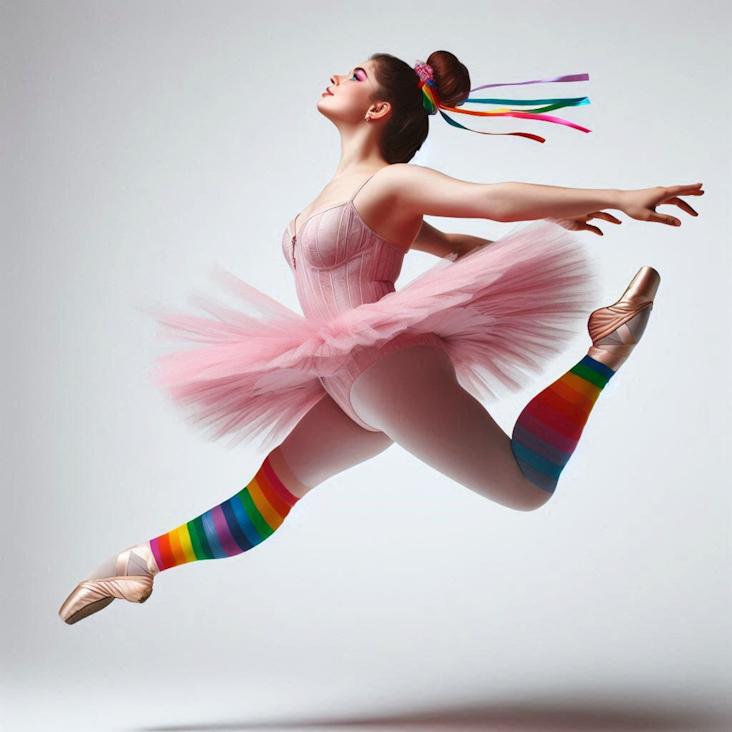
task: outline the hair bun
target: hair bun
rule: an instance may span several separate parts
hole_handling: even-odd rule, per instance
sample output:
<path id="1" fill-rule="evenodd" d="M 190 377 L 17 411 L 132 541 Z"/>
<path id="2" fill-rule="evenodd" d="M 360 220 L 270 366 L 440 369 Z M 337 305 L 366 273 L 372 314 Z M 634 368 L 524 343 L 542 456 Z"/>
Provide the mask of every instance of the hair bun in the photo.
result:
<path id="1" fill-rule="evenodd" d="M 468 98 L 471 86 L 470 77 L 467 67 L 451 52 L 444 50 L 439 50 L 430 54 L 426 63 L 432 70 L 433 81 L 439 93 L 440 102 L 447 106 L 456 106 Z"/>

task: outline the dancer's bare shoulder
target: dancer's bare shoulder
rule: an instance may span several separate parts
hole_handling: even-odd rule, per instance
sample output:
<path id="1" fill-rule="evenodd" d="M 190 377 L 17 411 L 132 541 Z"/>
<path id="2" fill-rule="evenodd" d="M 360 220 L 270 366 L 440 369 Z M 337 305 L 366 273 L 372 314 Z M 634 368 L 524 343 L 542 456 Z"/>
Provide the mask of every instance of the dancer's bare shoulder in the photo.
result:
<path id="1" fill-rule="evenodd" d="M 499 208 L 500 184 L 471 182 L 453 177 L 431 168 L 414 164 L 394 164 L 389 171 L 389 183 L 394 203 L 406 217 L 429 215 L 458 218 L 488 218 L 496 220 L 496 212 Z"/>
<path id="2" fill-rule="evenodd" d="M 438 181 L 446 179 L 470 186 L 475 185 L 446 176 L 429 168 L 406 163 L 394 163 L 379 170 L 358 193 L 354 200 L 358 212 L 364 221 L 373 231 L 404 249 L 416 249 L 442 258 L 454 252 L 457 245 L 456 236 L 445 232 L 424 221 L 423 215 L 432 213 L 432 209 L 423 211 L 421 206 L 408 206 L 405 202 L 415 199 L 424 200 L 409 193 L 412 188 L 433 180 L 436 174 Z M 473 215 L 465 212 L 464 207 L 453 213 L 432 214 L 457 217 Z M 438 195 L 441 189 L 433 183 L 434 195 Z"/>

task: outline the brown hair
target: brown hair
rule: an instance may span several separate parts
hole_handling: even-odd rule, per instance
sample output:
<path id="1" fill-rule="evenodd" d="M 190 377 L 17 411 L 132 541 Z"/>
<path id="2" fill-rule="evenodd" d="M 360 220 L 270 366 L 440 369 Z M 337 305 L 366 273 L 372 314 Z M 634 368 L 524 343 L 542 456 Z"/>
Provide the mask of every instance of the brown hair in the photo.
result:
<path id="1" fill-rule="evenodd" d="M 390 103 L 393 111 L 386 125 L 382 141 L 383 154 L 388 163 L 407 163 L 421 147 L 429 132 L 428 113 L 423 104 L 423 90 L 418 87 L 419 79 L 413 67 L 392 55 L 385 53 L 374 53 L 368 59 L 375 62 L 375 78 L 378 89 L 374 96 L 374 101 L 381 99 Z M 459 61 L 455 55 L 445 50 L 439 50 L 430 54 L 426 61 L 432 68 L 439 100 L 447 106 L 454 106 L 468 97 L 471 84 L 467 67 Z"/>

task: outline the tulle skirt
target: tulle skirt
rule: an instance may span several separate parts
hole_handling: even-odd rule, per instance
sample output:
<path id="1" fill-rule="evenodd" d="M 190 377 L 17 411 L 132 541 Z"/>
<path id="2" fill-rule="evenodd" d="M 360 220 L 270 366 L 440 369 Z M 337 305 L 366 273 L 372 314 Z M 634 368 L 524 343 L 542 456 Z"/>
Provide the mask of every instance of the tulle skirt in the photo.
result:
<path id="1" fill-rule="evenodd" d="M 188 347 L 159 355 L 149 377 L 184 413 L 188 424 L 206 433 L 209 441 L 229 437 L 230 448 L 245 440 L 268 452 L 282 442 L 299 421 L 326 393 L 321 380 L 353 365 L 351 353 L 356 347 L 381 346 L 402 333 L 433 333 L 441 339 L 461 385 L 483 403 L 520 390 L 545 371 L 548 364 L 579 334 L 598 298 L 598 265 L 575 234 L 546 219 L 515 227 L 504 236 L 457 259 L 456 253 L 442 259 L 404 286 L 373 303 L 363 304 L 326 321 L 306 318 L 226 270 L 216 267 L 211 275 L 237 299 L 236 307 L 199 293 L 189 299 L 208 316 L 159 308 L 145 308 L 158 320 L 162 340 L 184 341 Z"/>

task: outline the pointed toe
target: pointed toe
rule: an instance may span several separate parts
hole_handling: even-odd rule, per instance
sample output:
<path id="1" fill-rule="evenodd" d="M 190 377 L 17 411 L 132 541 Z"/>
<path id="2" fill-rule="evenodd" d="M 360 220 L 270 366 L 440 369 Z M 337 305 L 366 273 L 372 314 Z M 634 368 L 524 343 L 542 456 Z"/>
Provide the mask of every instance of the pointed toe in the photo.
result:
<path id="1" fill-rule="evenodd" d="M 153 578 L 148 576 L 123 576 L 106 578 L 85 580 L 78 584 L 62 605 L 59 611 L 59 616 L 68 624 L 73 624 L 103 609 L 115 599 L 124 599 L 130 602 L 142 603 L 146 601 L 152 593 L 153 585 Z"/>

